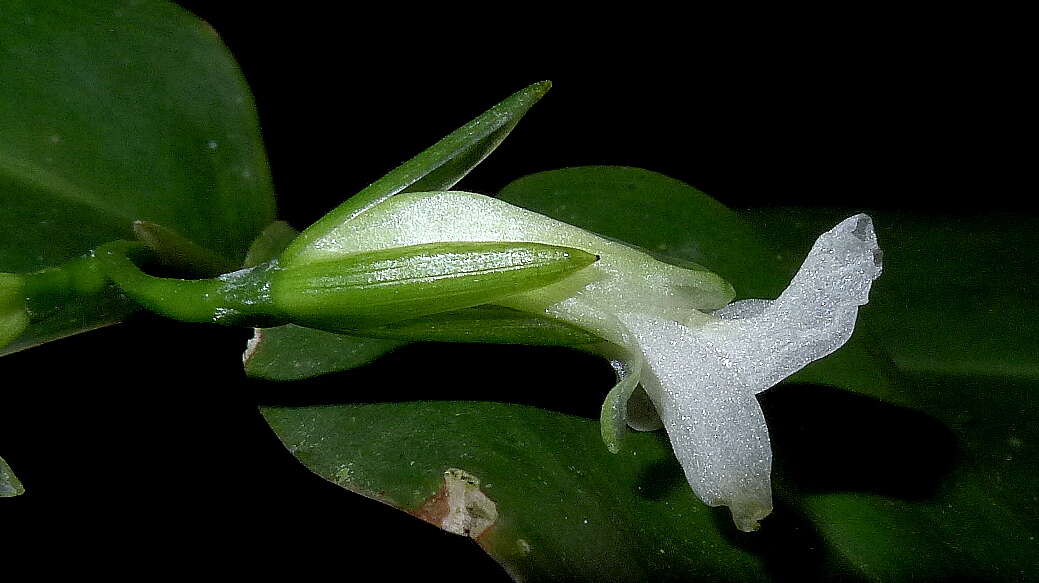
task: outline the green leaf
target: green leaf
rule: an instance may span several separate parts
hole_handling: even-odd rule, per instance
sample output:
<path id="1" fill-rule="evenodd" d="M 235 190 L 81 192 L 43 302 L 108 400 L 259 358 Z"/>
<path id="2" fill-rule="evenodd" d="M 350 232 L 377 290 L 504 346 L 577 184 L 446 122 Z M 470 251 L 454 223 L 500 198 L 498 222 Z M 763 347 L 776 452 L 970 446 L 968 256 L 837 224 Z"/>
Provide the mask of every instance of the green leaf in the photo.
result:
<path id="1" fill-rule="evenodd" d="M 292 325 L 257 329 L 243 356 L 245 371 L 248 377 L 278 381 L 299 380 L 330 373 L 349 370 L 372 363 L 381 356 L 414 341 L 435 341 L 465 343 L 494 343 L 561 346 L 586 344 L 602 341 L 593 335 L 563 322 L 497 306 L 480 306 L 360 331 L 365 337 L 343 335 Z"/>
<path id="2" fill-rule="evenodd" d="M 1039 532 L 1039 503 L 1034 494 L 1035 468 L 1039 466 L 1039 451 L 1033 446 L 1039 438 L 1039 410 L 1033 397 L 1037 383 L 985 377 L 913 375 L 914 398 L 922 410 L 943 422 L 956 438 L 950 452 L 923 450 L 911 463 L 929 465 L 935 457 L 955 456 L 955 464 L 932 493 L 903 497 L 864 492 L 804 492 L 798 503 L 806 517 L 816 524 L 821 537 L 831 551 L 845 557 L 853 572 L 871 581 L 948 580 L 1020 581 L 1033 579 L 1039 571 L 1039 557 L 1033 552 Z M 888 479 L 910 481 L 910 477 L 889 475 Z"/>
<path id="3" fill-rule="evenodd" d="M 249 342 L 243 357 L 245 372 L 249 377 L 276 381 L 295 381 L 338 371 L 351 369 L 371 363 L 379 357 L 405 344 L 398 340 L 355 337 L 306 328 L 290 324 L 271 328 L 256 328 L 254 336 Z"/>
<path id="4" fill-rule="evenodd" d="M 11 0 L 0 12 L 0 155 L 0 272 L 28 272 L 64 263 L 109 240 L 133 238 L 132 222 L 139 220 L 154 222 L 179 234 L 211 255 L 239 265 L 251 241 L 273 219 L 273 192 L 251 95 L 231 56 L 210 27 L 172 3 L 117 1 L 72 3 L 55 0 Z M 7 352 L 115 321 L 132 309 L 132 304 L 111 293 L 71 304 L 69 312 L 34 324 Z"/>
<path id="5" fill-rule="evenodd" d="M 283 442 L 309 468 L 329 480 L 355 492 L 386 502 L 432 523 L 472 537 L 512 573 L 527 581 L 686 581 L 693 577 L 708 580 L 756 581 L 766 579 L 760 559 L 728 542 L 728 527 L 719 530 L 716 513 L 699 502 L 685 484 L 666 440 L 656 433 L 632 436 L 630 449 L 619 455 L 610 454 L 602 445 L 597 421 L 517 405 L 477 402 L 410 402 L 387 404 L 263 408 L 263 414 Z M 490 500 L 453 493 L 451 486 L 460 477 L 478 480 L 479 490 Z M 479 518 L 497 514 L 490 527 Z M 468 512 L 451 512 L 451 507 L 468 506 Z"/>
<path id="6" fill-rule="evenodd" d="M 4 459 L 0 456 L 0 498 L 5 497 L 12 497 L 22 494 L 25 490 L 22 484 Z"/>

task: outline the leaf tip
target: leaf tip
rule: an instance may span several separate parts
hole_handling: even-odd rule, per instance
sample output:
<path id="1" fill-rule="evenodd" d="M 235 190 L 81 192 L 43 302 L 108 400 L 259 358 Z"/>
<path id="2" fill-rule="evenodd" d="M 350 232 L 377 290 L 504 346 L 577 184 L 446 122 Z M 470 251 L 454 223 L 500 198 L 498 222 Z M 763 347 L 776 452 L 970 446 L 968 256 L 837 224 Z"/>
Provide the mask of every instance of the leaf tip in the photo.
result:
<path id="1" fill-rule="evenodd" d="M 0 497 L 12 497 L 20 495 L 25 492 L 25 488 L 4 459 L 0 457 Z"/>

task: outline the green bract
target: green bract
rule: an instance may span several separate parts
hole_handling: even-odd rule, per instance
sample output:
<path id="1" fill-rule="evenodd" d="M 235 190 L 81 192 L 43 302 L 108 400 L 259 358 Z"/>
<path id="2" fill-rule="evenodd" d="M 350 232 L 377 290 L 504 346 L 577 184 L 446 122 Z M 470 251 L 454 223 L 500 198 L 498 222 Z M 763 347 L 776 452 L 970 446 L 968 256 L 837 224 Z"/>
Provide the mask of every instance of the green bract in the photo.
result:
<path id="1" fill-rule="evenodd" d="M 577 249 L 533 243 L 485 242 L 439 242 L 365 252 L 308 263 L 298 262 L 270 271 L 270 292 L 275 308 L 295 324 L 332 331 L 351 331 L 474 306 L 507 296 L 540 288 L 563 279 L 596 261 L 596 256 Z"/>

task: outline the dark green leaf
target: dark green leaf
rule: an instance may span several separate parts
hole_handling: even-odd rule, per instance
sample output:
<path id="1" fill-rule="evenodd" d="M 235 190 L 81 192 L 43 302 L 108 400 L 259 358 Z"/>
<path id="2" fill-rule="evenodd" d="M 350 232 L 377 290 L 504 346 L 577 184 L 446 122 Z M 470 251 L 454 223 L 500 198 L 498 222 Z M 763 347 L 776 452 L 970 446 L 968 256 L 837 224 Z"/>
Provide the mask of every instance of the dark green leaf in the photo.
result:
<path id="1" fill-rule="evenodd" d="M 562 346 L 586 344 L 600 341 L 597 337 L 565 323 L 506 308 L 493 306 L 481 306 L 359 331 L 364 337 L 341 335 L 293 325 L 257 329 L 244 355 L 245 372 L 250 377 L 271 380 L 299 380 L 367 365 L 383 355 L 412 341 L 472 342 Z"/>
<path id="2" fill-rule="evenodd" d="M 0 12 L 0 196 L 0 271 L 26 272 L 61 264 L 109 240 L 133 238 L 133 221 L 150 220 L 176 232 L 213 255 L 239 265 L 254 237 L 271 221 L 274 209 L 272 188 L 250 93 L 232 58 L 210 27 L 167 1 L 111 1 L 80 3 L 51 0 L 12 0 Z M 6 352 L 120 319 L 132 306 L 112 295 L 78 302 L 67 316 L 36 323 Z"/>
<path id="3" fill-rule="evenodd" d="M 1039 450 L 1033 446 L 1039 438 L 1039 408 L 1032 397 L 1037 389 L 1035 381 L 1017 381 L 988 377 L 942 376 L 912 376 L 913 397 L 922 409 L 943 422 L 954 434 L 953 451 L 922 450 L 913 443 L 902 444 L 903 449 L 916 452 L 919 457 L 909 460 L 909 476 L 890 475 L 892 468 L 881 466 L 874 471 L 888 474 L 886 479 L 910 491 L 920 486 L 913 466 L 932 466 L 935 459 L 950 456 L 953 467 L 932 490 L 897 497 L 861 491 L 803 492 L 797 501 L 805 516 L 814 523 L 831 551 L 844 557 L 851 569 L 870 581 L 943 580 L 1014 581 L 1033 580 L 1039 572 L 1039 556 L 1033 551 L 1039 532 L 1039 504 L 1034 493 L 1035 468 L 1039 466 Z M 888 442 L 882 437 L 866 435 L 864 441 Z M 892 451 L 895 458 L 906 454 Z"/>
<path id="4" fill-rule="evenodd" d="M 687 487 L 667 442 L 658 433 L 633 435 L 629 450 L 619 455 L 610 454 L 602 445 L 597 421 L 516 405 L 476 402 L 408 402 L 389 404 L 264 408 L 263 414 L 285 444 L 307 467 L 341 486 L 400 508 L 439 526 L 452 522 L 465 530 L 512 573 L 527 581 L 671 581 L 708 580 L 753 581 L 767 579 L 759 558 L 729 543 L 727 519 L 701 504 Z M 449 506 L 464 504 L 465 498 L 449 496 L 447 470 L 460 470 L 479 481 L 479 488 L 494 505 L 497 516 L 490 528 L 478 533 L 480 524 L 448 513 Z M 487 514 L 484 503 L 469 504 Z"/>
<path id="5" fill-rule="evenodd" d="M 353 337 L 291 325 L 257 329 L 243 356 L 245 371 L 249 377 L 279 381 L 299 380 L 342 370 L 347 370 L 368 364 L 384 354 L 405 344 L 398 340 Z"/>

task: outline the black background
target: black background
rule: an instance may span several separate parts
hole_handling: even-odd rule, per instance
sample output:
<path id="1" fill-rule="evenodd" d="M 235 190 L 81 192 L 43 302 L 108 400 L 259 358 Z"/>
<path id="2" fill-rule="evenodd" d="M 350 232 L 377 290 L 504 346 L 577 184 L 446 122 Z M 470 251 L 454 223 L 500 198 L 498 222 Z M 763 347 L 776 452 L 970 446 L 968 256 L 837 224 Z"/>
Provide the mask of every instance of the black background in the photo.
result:
<path id="1" fill-rule="evenodd" d="M 693 184 L 730 206 L 821 205 L 945 214 L 1032 212 L 1012 174 L 1025 155 L 1018 149 L 1020 85 L 1012 59 L 1016 40 L 1012 33 L 992 39 L 986 23 L 878 14 L 794 28 L 761 14 L 756 21 L 677 20 L 673 15 L 573 19 L 479 11 L 459 20 L 436 14 L 350 12 L 310 1 L 268 6 L 203 1 L 181 3 L 210 22 L 229 46 L 254 90 L 283 218 L 301 229 L 346 197 L 519 88 L 549 78 L 555 86 L 498 151 L 460 185 L 487 194 L 530 172 L 584 164 L 621 164 L 653 169 Z M 380 576 L 417 576 L 459 569 L 475 580 L 506 579 L 474 544 L 326 483 L 300 466 L 272 435 L 256 411 L 256 403 L 281 399 L 295 386 L 246 382 L 238 361 L 248 332 L 181 325 L 142 315 L 123 325 L 67 339 L 4 358 L 2 452 L 30 489 L 24 497 L 3 503 L 3 531 L 63 559 L 36 568 L 130 569 L 142 559 L 154 572 L 291 571 L 297 578 L 332 568 L 348 578 L 374 567 Z M 375 367 L 315 381 L 300 390 L 333 391 L 349 385 L 360 400 L 411 398 L 515 400 L 593 418 L 612 375 L 604 363 L 562 350 L 470 347 L 472 368 L 449 382 L 428 371 L 458 347 L 437 347 L 429 351 L 403 350 Z M 495 395 L 487 395 L 485 379 L 499 380 Z M 544 395 L 524 394 L 531 384 L 545 386 Z M 423 394 L 412 388 L 416 378 L 424 380 Z"/>

